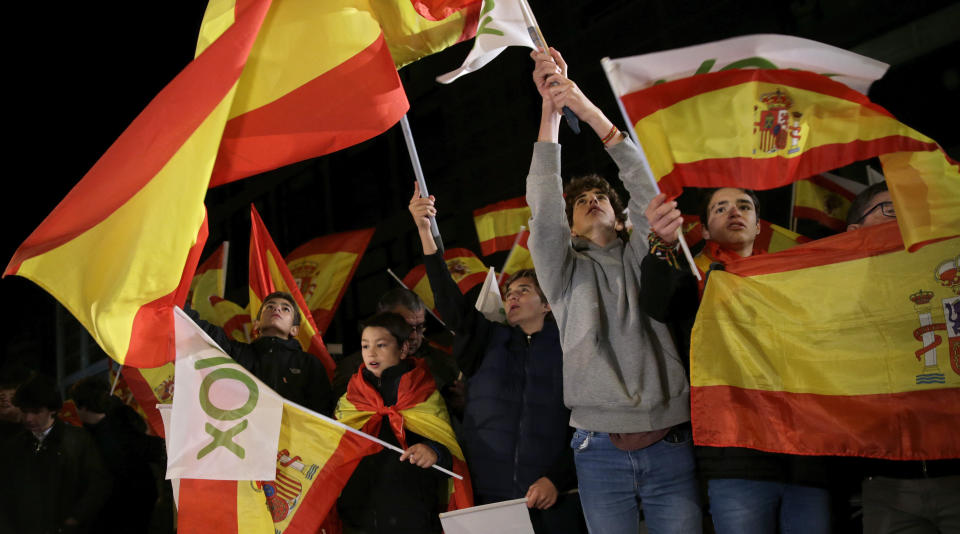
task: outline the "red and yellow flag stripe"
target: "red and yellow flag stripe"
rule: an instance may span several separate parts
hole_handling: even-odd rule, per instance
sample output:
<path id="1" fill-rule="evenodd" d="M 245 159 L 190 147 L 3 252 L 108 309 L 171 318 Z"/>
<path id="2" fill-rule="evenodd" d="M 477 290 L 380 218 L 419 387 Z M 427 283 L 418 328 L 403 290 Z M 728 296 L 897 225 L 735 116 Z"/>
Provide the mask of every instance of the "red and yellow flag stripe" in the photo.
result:
<path id="1" fill-rule="evenodd" d="M 461 292 L 465 294 L 475 286 L 483 284 L 486 277 L 487 268 L 479 258 L 470 250 L 461 248 L 447 249 L 444 258 L 453 279 L 458 285 Z M 417 265 L 403 279 L 404 285 L 419 296 L 425 305 L 436 312 L 435 300 L 423 265 Z"/>

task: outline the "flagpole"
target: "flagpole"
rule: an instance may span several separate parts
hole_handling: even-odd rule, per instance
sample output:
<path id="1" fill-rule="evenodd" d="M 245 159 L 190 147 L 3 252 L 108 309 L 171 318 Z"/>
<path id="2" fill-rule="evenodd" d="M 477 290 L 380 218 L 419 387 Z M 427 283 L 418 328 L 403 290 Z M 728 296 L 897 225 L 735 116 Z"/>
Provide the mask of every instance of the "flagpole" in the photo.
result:
<path id="1" fill-rule="evenodd" d="M 405 452 L 403 449 L 377 438 L 336 420 L 316 412 L 296 403 L 283 399 L 284 404 L 292 406 L 324 421 L 352 433 L 365 438 L 378 444 L 384 447 L 402 454 Z M 461 476 L 436 464 L 430 466 L 459 480 L 464 480 Z"/>
<path id="2" fill-rule="evenodd" d="M 110 390 L 109 395 L 112 396 L 118 384 L 121 375 L 122 365 L 118 364 L 118 368 Z M 114 362 L 111 358 L 110 364 L 111 370 Z"/>
<path id="3" fill-rule="evenodd" d="M 791 197 L 789 215 L 790 213 L 790 230 L 794 232 L 798 232 L 797 231 L 798 220 L 794 212 L 796 204 L 796 182 L 791 183 Z"/>
<path id="4" fill-rule="evenodd" d="M 528 33 L 535 46 L 537 46 L 545 52 L 549 54 L 549 50 L 542 32 L 526 0 L 520 0 L 519 5 L 527 26 Z M 576 134 L 580 133 L 579 119 L 575 113 L 568 107 L 564 106 L 562 110 L 563 115 L 570 129 Z M 552 85 L 558 85 L 555 81 Z"/>
<path id="5" fill-rule="evenodd" d="M 502 269 L 500 275 L 497 280 L 498 286 L 502 284 L 503 278 L 506 274 L 505 270 L 514 256 L 516 248 L 521 240 L 526 229 L 526 225 L 521 225 L 518 233 L 505 261 Z"/>
<path id="6" fill-rule="evenodd" d="M 445 328 L 452 333 L 454 332 L 440 319 L 440 317 L 435 314 L 431 308 L 425 305 L 418 295 L 418 299 L 424 304 L 424 309 L 429 313 Z M 401 287 L 410 290 L 398 276 L 388 267 L 387 272 Z"/>
<path id="7" fill-rule="evenodd" d="M 406 113 L 400 120 L 401 126 L 408 151 L 417 182 L 419 185 L 421 198 L 425 198 L 429 197 L 428 191 L 409 122 Z M 430 216 L 431 232 L 439 252 L 442 256 L 444 252 L 444 248 L 437 223 L 434 216 Z"/>
<path id="8" fill-rule="evenodd" d="M 660 190 L 659 185 L 655 178 L 644 151 L 631 121 L 620 98 L 620 93 L 611 75 L 614 65 L 609 57 L 603 57 L 601 62 L 605 76 L 611 89 L 614 94 L 616 103 L 627 126 L 628 133 L 638 148 L 643 165 L 656 192 L 660 194 Z M 677 231 L 677 237 L 690 269 L 698 281 L 701 281 L 701 276 L 695 263 L 691 252 L 683 234 L 682 225 Z"/>

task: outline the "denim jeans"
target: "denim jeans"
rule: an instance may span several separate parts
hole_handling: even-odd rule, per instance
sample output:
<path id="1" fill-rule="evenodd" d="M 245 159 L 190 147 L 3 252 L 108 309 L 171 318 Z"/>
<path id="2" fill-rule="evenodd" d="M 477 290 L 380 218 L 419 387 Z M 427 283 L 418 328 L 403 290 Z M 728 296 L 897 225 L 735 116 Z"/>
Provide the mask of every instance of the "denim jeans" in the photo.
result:
<path id="1" fill-rule="evenodd" d="M 672 533 L 701 533 L 702 517 L 696 480 L 691 438 L 687 435 L 685 440 L 678 443 L 663 440 L 643 449 L 624 452 L 613 445 L 607 433 L 593 432 L 577 429 L 571 442 L 574 453 L 580 496 L 589 532 L 593 534 L 636 534 L 639 530 L 639 514 L 641 502 L 648 531 L 653 534 Z"/>
<path id="2" fill-rule="evenodd" d="M 763 534 L 830 533 L 830 497 L 827 489 L 770 481 L 760 481 L 741 479 L 710 479 L 707 484 L 712 518 L 717 534 L 738 534 L 742 533 Z"/>

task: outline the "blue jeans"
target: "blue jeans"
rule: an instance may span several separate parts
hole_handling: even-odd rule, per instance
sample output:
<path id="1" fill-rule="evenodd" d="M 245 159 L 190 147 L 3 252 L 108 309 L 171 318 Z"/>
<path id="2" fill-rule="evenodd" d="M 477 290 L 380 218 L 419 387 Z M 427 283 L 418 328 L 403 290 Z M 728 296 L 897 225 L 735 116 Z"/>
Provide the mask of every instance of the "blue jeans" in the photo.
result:
<path id="1" fill-rule="evenodd" d="M 712 518 L 717 534 L 728 534 L 751 533 L 762 534 L 829 533 L 830 529 L 830 497 L 827 489 L 778 482 L 737 479 L 710 479 L 707 484 Z"/>
<path id="2" fill-rule="evenodd" d="M 672 533 L 701 533 L 702 517 L 695 474 L 692 442 L 688 435 L 685 441 L 674 443 L 663 440 L 643 449 L 624 452 L 613 445 L 607 433 L 593 432 L 577 429 L 572 440 L 581 501 L 589 532 L 593 534 L 633 534 L 639 531 L 639 499 L 641 503 L 648 530 L 651 534 Z"/>

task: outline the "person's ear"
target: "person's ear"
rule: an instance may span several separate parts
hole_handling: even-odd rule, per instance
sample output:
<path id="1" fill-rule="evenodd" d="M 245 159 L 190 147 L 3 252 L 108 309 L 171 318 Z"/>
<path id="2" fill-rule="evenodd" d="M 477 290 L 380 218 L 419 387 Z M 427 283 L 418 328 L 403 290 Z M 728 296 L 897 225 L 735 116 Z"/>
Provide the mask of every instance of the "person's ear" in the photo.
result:
<path id="1" fill-rule="evenodd" d="M 704 240 L 709 240 L 710 238 L 710 234 L 706 226 L 706 225 L 701 224 L 701 234 Z"/>
<path id="2" fill-rule="evenodd" d="M 846 231 L 851 231 L 859 229 L 861 226 L 861 224 L 853 223 L 854 224 L 849 224 L 846 229 Z"/>
<path id="3" fill-rule="evenodd" d="M 289 338 L 296 338 L 299 332 L 299 325 L 295 325 L 293 326 L 292 326 L 289 332 Z"/>
<path id="4" fill-rule="evenodd" d="M 409 341 L 404 341 L 400 348 L 400 359 L 402 360 L 406 358 L 408 356 L 409 352 L 409 345 L 410 347 Z"/>
<path id="5" fill-rule="evenodd" d="M 252 333 L 255 338 L 259 335 L 260 327 L 260 322 L 259 318 L 257 318 L 252 320 L 252 328 L 251 333 Z"/>

